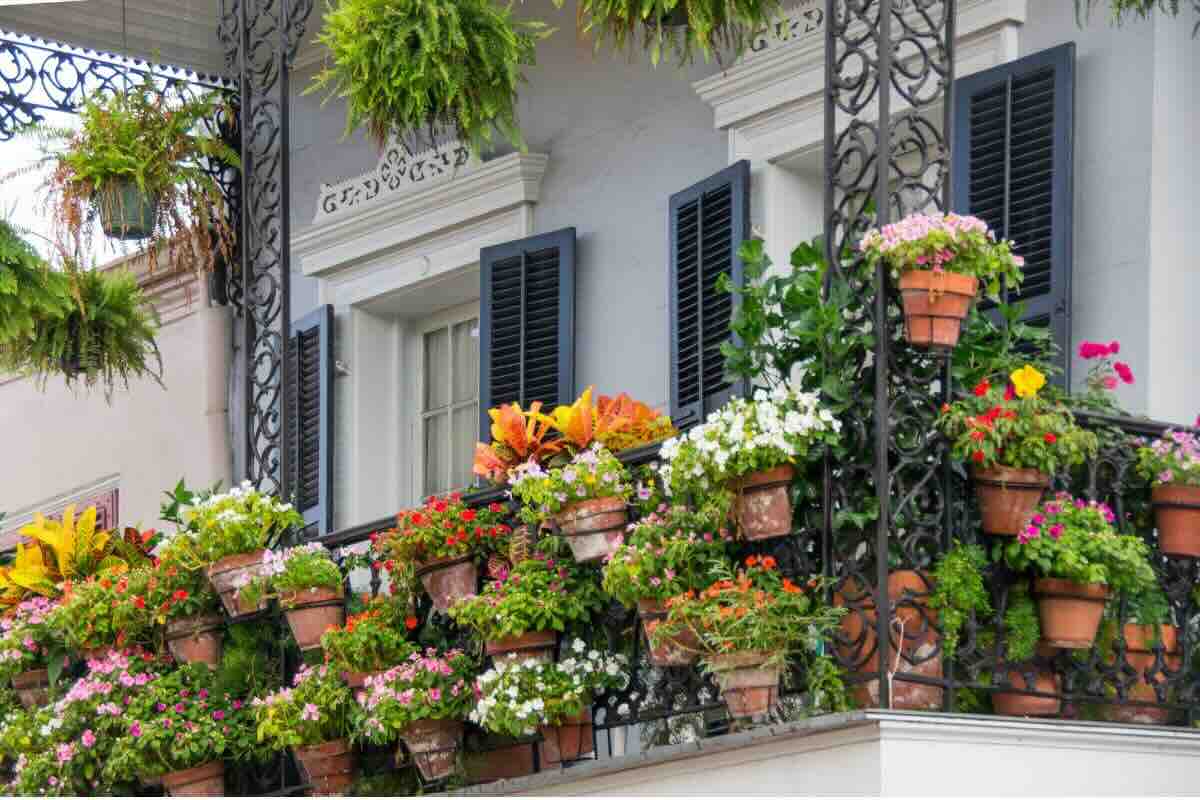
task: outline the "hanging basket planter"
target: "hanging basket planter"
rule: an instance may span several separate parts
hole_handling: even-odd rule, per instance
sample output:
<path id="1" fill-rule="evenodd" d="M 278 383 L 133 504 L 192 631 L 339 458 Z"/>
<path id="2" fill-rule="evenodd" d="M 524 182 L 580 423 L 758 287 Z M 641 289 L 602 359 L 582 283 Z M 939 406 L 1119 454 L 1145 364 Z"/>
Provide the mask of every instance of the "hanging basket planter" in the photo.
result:
<path id="1" fill-rule="evenodd" d="M 400 731 L 400 737 L 415 763 L 422 778 L 427 781 L 445 779 L 454 773 L 463 732 L 463 725 L 461 721 L 448 719 L 426 719 L 413 722 Z"/>
<path id="2" fill-rule="evenodd" d="M 206 572 L 213 589 L 219 596 L 226 613 L 233 618 L 255 613 L 266 608 L 268 601 L 264 595 L 256 605 L 244 602 L 239 595 L 239 589 L 261 574 L 264 548 L 251 552 L 230 556 L 220 559 L 209 566 Z"/>
<path id="3" fill-rule="evenodd" d="M 557 641 L 557 633 L 551 630 L 530 632 L 517 636 L 487 641 L 485 647 L 487 655 L 492 657 L 497 665 L 501 665 L 529 659 L 543 663 L 553 663 Z"/>
<path id="4" fill-rule="evenodd" d="M 287 593 L 281 596 L 280 605 L 284 608 L 287 621 L 296 642 L 301 652 L 321 648 L 321 635 L 331 627 L 341 627 L 345 621 L 345 605 L 343 599 L 343 590 L 340 586 L 336 589 L 322 587 L 312 590 Z"/>
<path id="5" fill-rule="evenodd" d="M 478 587 L 478 569 L 471 554 L 455 558 L 447 558 L 425 563 L 416 568 L 416 573 L 430 598 L 435 610 L 444 614 L 460 598 L 474 595 Z"/>
<path id="6" fill-rule="evenodd" d="M 576 716 L 567 718 L 557 725 L 552 726 L 544 725 L 538 729 L 542 737 L 539 748 L 542 769 L 555 767 L 591 755 L 594 751 L 594 741 L 591 708 L 586 708 Z"/>
<path id="7" fill-rule="evenodd" d="M 166 625 L 165 639 L 171 655 L 177 662 L 184 663 L 201 662 L 216 670 L 221 658 L 224 622 L 221 616 L 210 614 L 172 620 Z"/>
<path id="8" fill-rule="evenodd" d="M 957 345 L 963 323 L 969 313 L 979 289 L 979 280 L 973 276 L 942 271 L 924 270 L 910 270 L 901 275 L 899 284 L 902 298 L 905 334 L 909 343 L 915 347 L 951 349 Z"/>
<path id="9" fill-rule="evenodd" d="M 559 532 L 566 540 L 576 561 L 582 563 L 599 561 L 612 554 L 621 543 L 628 520 L 627 504 L 619 496 L 586 500 L 566 506 L 555 518 Z"/>
<path id="10" fill-rule="evenodd" d="M 1152 503 L 1155 513 L 1159 550 L 1166 555 L 1193 557 L 1200 557 L 1200 487 L 1183 485 L 1163 485 L 1152 488 Z"/>
<path id="11" fill-rule="evenodd" d="M 648 655 L 651 665 L 657 667 L 686 667 L 696 663 L 702 646 L 694 631 L 686 630 L 668 637 L 659 636 L 655 644 L 654 632 L 666 617 L 668 613 L 664 604 L 653 600 L 639 600 L 637 606 L 648 647 Z"/>
<path id="12" fill-rule="evenodd" d="M 753 541 L 775 538 L 790 535 L 792 528 L 792 516 L 793 512 L 790 490 L 794 475 L 794 467 L 788 463 L 780 466 L 746 475 L 731 482 L 730 487 L 735 494 L 734 512 L 738 528 L 744 538 Z"/>
<path id="13" fill-rule="evenodd" d="M 1037 597 L 1043 642 L 1049 646 L 1064 649 L 1087 649 L 1093 646 L 1110 591 L 1107 585 L 1098 583 L 1086 584 L 1055 578 L 1038 578 L 1034 584 L 1034 593 Z"/>
<path id="14" fill-rule="evenodd" d="M 34 709 L 47 705 L 49 700 L 50 683 L 48 669 L 42 668 L 19 673 L 13 676 L 12 685 L 17 694 L 22 705 L 26 709 Z"/>
<path id="15" fill-rule="evenodd" d="M 162 777 L 163 786 L 170 796 L 224 796 L 224 780 L 225 766 L 223 761 L 213 761 L 193 768 L 166 773 Z"/>
<path id="16" fill-rule="evenodd" d="M 134 181 L 117 180 L 112 182 L 99 193 L 97 199 L 101 228 L 107 237 L 125 240 L 142 240 L 153 237 L 160 199 L 156 195 L 144 193 Z"/>
<path id="17" fill-rule="evenodd" d="M 972 473 L 980 509 L 981 521 L 984 533 L 1001 536 L 1016 536 L 1029 525 L 1043 494 L 1050 484 L 1049 476 L 1034 469 L 1021 469 L 997 466 L 989 469 L 974 469 Z"/>
<path id="18" fill-rule="evenodd" d="M 310 746 L 292 748 L 302 779 L 312 785 L 309 794 L 319 796 L 333 796 L 346 794 L 356 779 L 354 754 L 345 738 Z"/>

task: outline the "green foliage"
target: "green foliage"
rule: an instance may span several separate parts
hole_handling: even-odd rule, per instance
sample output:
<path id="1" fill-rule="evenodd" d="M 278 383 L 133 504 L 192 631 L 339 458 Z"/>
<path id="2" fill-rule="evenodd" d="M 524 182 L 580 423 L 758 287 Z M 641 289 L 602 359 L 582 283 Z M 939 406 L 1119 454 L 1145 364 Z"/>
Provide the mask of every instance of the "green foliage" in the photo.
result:
<path id="1" fill-rule="evenodd" d="M 1182 0 L 1106 0 L 1110 10 L 1112 22 L 1119 25 L 1130 19 L 1145 19 L 1155 12 L 1167 14 L 1173 17 L 1178 17 Z M 1078 24 L 1082 25 L 1085 19 L 1089 18 L 1092 10 L 1101 0 L 1075 0 L 1075 7 Z M 1200 32 L 1200 21 L 1197 21 L 1192 34 L 1195 38 Z M 1200 6 L 1193 1 L 1192 6 L 1200 14 Z"/>
<path id="2" fill-rule="evenodd" d="M 46 622 L 55 640 L 76 651 L 104 647 L 122 647 L 135 644 L 152 645 L 154 634 L 154 621 L 151 612 L 135 599 L 147 596 L 151 572 L 139 568 L 117 579 L 94 577 L 73 585 L 64 595 L 60 603 L 48 616 Z"/>
<path id="3" fill-rule="evenodd" d="M 1174 616 L 1172 608 L 1161 586 L 1156 583 L 1146 587 L 1143 591 L 1126 594 L 1127 609 L 1129 617 L 1128 622 L 1149 626 L 1156 626 L 1164 624 L 1173 624 Z"/>
<path id="4" fill-rule="evenodd" d="M 992 613 L 990 599 L 982 574 L 987 565 L 987 555 L 981 546 L 958 544 L 940 557 L 933 572 L 933 588 L 927 604 L 937 612 L 942 631 L 942 649 L 946 658 L 953 658 L 957 648 L 959 633 L 972 612 L 980 616 Z"/>
<path id="5" fill-rule="evenodd" d="M 280 642 L 272 621 L 262 620 L 230 626 L 227 631 L 220 664 L 214 674 L 215 688 L 220 693 L 237 697 L 260 696 L 277 684 L 281 670 L 279 662 Z"/>
<path id="6" fill-rule="evenodd" d="M 194 493 L 178 485 L 171 504 L 164 507 L 164 519 L 169 514 L 182 522 L 183 526 L 165 545 L 167 552 L 191 568 L 206 566 L 224 557 L 248 553 L 265 548 L 288 530 L 303 527 L 304 519 L 289 503 L 284 503 L 255 489 L 247 482 L 220 494 L 208 490 Z M 184 509 L 173 505 L 182 499 L 189 503 Z"/>
<path id="7" fill-rule="evenodd" d="M 65 314 L 49 313 L 36 317 L 32 335 L 0 342 L 0 369 L 35 375 L 43 388 L 50 374 L 61 374 L 69 387 L 78 380 L 89 388 L 101 384 L 109 400 L 118 382 L 127 389 L 131 379 L 152 378 L 161 385 L 162 361 L 155 340 L 158 325 L 156 315 L 133 274 L 122 271 L 71 271 L 67 277 L 70 307 Z M 0 277 L 0 292 L 5 281 Z"/>
<path id="8" fill-rule="evenodd" d="M 552 630 L 564 633 L 571 625 L 586 625 L 593 615 L 607 603 L 593 572 L 572 562 L 568 557 L 553 558 L 540 551 L 488 584 L 480 595 L 460 599 L 450 610 L 450 616 L 460 625 L 471 628 L 483 639 L 492 641 L 527 633 Z"/>
<path id="9" fill-rule="evenodd" d="M 274 751 L 303 746 L 310 746 L 346 737 L 351 733 L 351 720 L 356 708 L 351 691 L 342 681 L 336 670 L 325 665 L 315 668 L 306 666 L 296 675 L 292 686 L 254 700 L 253 705 L 258 741 L 266 743 Z"/>
<path id="10" fill-rule="evenodd" d="M 494 130 L 518 146 L 524 146 L 516 116 L 517 87 L 525 80 L 521 68 L 535 64 L 535 41 L 549 34 L 543 22 L 514 20 L 511 6 L 486 0 L 458 0 L 450 4 L 436 0 L 336 0 L 326 11 L 318 41 L 330 50 L 327 62 L 308 89 L 344 99 L 347 106 L 347 134 L 362 125 L 381 147 L 389 135 L 413 131 L 451 129 L 478 154 L 491 141 Z"/>
<path id="11" fill-rule="evenodd" d="M 329 665 L 337 670 L 367 673 L 386 670 L 406 660 L 416 648 L 405 636 L 406 616 L 402 607 L 389 597 L 382 596 L 375 599 L 362 611 L 348 617 L 343 626 L 326 631 L 321 638 L 321 645 Z"/>
<path id="12" fill-rule="evenodd" d="M 476 702 L 472 684 L 476 668 L 475 660 L 460 650 L 439 651 L 432 649 L 414 653 L 403 663 L 376 677 L 368 678 L 364 695 L 355 707 L 353 727 L 354 737 L 378 744 L 394 742 L 404 729 L 413 722 L 428 719 L 464 719 Z"/>
<path id="13" fill-rule="evenodd" d="M 681 64 L 690 62 L 695 50 L 699 48 L 706 61 L 721 49 L 731 50 L 735 56 L 740 56 L 754 35 L 769 25 L 780 8 L 779 0 L 581 0 L 577 11 L 580 34 L 594 34 L 596 50 L 610 39 L 615 50 L 622 50 L 635 45 L 640 31 L 640 47 L 650 52 L 653 65 L 660 63 L 664 49 L 674 52 Z M 560 8 L 564 0 L 554 0 Z"/>
<path id="14" fill-rule="evenodd" d="M 811 709 L 819 713 L 837 713 L 854 709 L 854 704 L 844 680 L 844 672 L 834 659 L 826 654 L 809 658 L 805 673 L 805 684 Z"/>
<path id="15" fill-rule="evenodd" d="M 264 574 L 269 577 L 271 591 L 285 595 L 316 589 L 340 590 L 343 585 L 343 574 L 326 547 L 316 542 L 285 549 L 277 555 L 269 549 L 264 555 Z"/>
<path id="16" fill-rule="evenodd" d="M 63 272 L 52 269 L 18 233 L 8 221 L 0 219 L 0 363 L 6 362 L 5 353 L 10 348 L 24 348 L 21 342 L 35 338 L 43 319 L 64 319 L 74 308 L 67 277 Z"/>
<path id="17" fill-rule="evenodd" d="M 609 451 L 597 444 L 576 454 L 568 464 L 545 470 L 535 462 L 528 462 L 517 467 L 511 476 L 511 495 L 521 503 L 520 516 L 526 524 L 535 525 L 559 513 L 573 504 L 587 500 L 614 497 L 627 501 L 632 492 L 629 473 L 623 464 Z"/>
<path id="18" fill-rule="evenodd" d="M 1049 327 L 1031 325 L 1021 320 L 1026 310 L 1024 304 L 1009 304 L 999 303 L 993 311 L 983 312 L 975 306 L 964 324 L 961 337 L 952 354 L 952 375 L 957 386 L 974 387 L 984 380 L 1005 382 L 1008 375 L 1026 365 L 1031 365 L 1045 375 L 1053 376 L 1061 371 L 1056 362 L 1059 348 Z"/>
<path id="19" fill-rule="evenodd" d="M 396 528 L 383 533 L 375 540 L 374 547 L 381 560 L 386 560 L 386 568 L 391 572 L 394 561 L 415 565 L 443 559 L 457 558 L 469 555 L 483 555 L 507 550 L 507 538 L 512 529 L 504 523 L 503 506 L 495 502 L 481 509 L 469 508 L 457 492 L 439 497 L 429 497 L 422 507 L 401 512 L 397 517 Z"/>
<path id="20" fill-rule="evenodd" d="M 1004 625 L 1006 652 L 1006 659 L 1012 662 L 1026 662 L 1034 657 L 1037 645 L 1041 637 L 1040 621 L 1036 603 L 1023 584 L 1014 587 L 1009 597 L 1008 605 L 1004 617 Z"/>

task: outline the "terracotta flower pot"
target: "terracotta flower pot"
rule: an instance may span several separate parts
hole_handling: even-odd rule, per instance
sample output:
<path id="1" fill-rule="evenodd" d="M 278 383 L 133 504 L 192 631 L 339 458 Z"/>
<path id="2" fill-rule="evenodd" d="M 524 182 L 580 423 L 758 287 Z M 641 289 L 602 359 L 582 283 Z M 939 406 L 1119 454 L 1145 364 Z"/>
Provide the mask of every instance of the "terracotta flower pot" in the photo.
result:
<path id="1" fill-rule="evenodd" d="M 50 684 L 47 669 L 43 668 L 18 673 L 12 677 L 12 685 L 25 709 L 33 709 L 48 705 Z"/>
<path id="2" fill-rule="evenodd" d="M 974 469 L 973 474 L 980 511 L 983 530 L 987 533 L 997 535 L 1015 536 L 1028 527 L 1045 490 L 1049 487 L 1050 477 L 1034 469 L 1018 469 L 1006 467 L 995 467 L 990 469 Z"/>
<path id="3" fill-rule="evenodd" d="M 483 783 L 526 776 L 534 772 L 534 743 L 526 742 L 466 754 L 466 769 L 469 780 L 476 783 Z"/>
<path id="4" fill-rule="evenodd" d="M 340 585 L 337 589 L 319 587 L 314 590 L 307 590 L 284 594 L 280 599 L 280 604 L 285 610 L 286 618 L 295 640 L 301 651 L 305 651 L 320 648 L 320 640 L 323 633 L 331 627 L 341 627 L 345 620 L 345 606 L 343 600 L 343 590 Z"/>
<path id="5" fill-rule="evenodd" d="M 167 773 L 162 776 L 163 785 L 170 796 L 224 796 L 224 778 L 225 766 L 223 761 L 213 761 L 193 768 Z"/>
<path id="6" fill-rule="evenodd" d="M 1061 677 L 1048 668 L 1030 665 L 1028 671 L 1033 674 L 1034 681 L 1031 686 L 1027 679 L 1025 669 L 1008 671 L 1007 678 L 1014 691 L 997 691 L 992 694 L 993 711 L 1000 715 L 1025 717 L 1032 716 L 1058 716 L 1061 710 L 1062 702 L 1060 697 L 1045 697 L 1020 693 L 1026 691 L 1057 694 L 1061 692 Z M 1039 652 L 1046 652 L 1044 646 L 1039 646 Z"/>
<path id="7" fill-rule="evenodd" d="M 293 748 L 302 779 L 312 785 L 307 794 L 321 796 L 346 794 L 355 779 L 355 757 L 345 738 L 310 746 Z"/>
<path id="8" fill-rule="evenodd" d="M 566 762 L 571 762 L 592 754 L 594 750 L 592 719 L 591 708 L 586 708 L 577 715 L 566 719 L 557 726 L 539 726 L 539 732 L 543 738 L 539 745 L 540 760 L 542 768 L 554 767 Z"/>
<path id="9" fill-rule="evenodd" d="M 1038 598 L 1039 614 L 1043 642 L 1052 647 L 1064 649 L 1088 649 L 1093 645 L 1109 594 L 1109 588 L 1103 584 L 1083 584 L 1061 579 L 1049 578 L 1038 578 L 1034 584 L 1034 593 Z"/>
<path id="10" fill-rule="evenodd" d="M 559 532 L 566 540 L 576 561 L 582 563 L 598 561 L 612 554 L 621 543 L 628 521 L 628 506 L 622 499 L 615 497 L 591 499 L 569 504 L 555 517 Z"/>
<path id="11" fill-rule="evenodd" d="M 371 672 L 345 671 L 342 672 L 342 679 L 351 690 L 356 690 L 364 688 L 368 679 L 382 674 L 388 670 L 384 670 Z"/>
<path id="12" fill-rule="evenodd" d="M 652 600 L 639 600 L 637 607 L 645 634 L 649 659 L 652 665 L 658 667 L 682 667 L 694 664 L 700 652 L 700 641 L 692 630 L 685 630 L 670 637 L 661 638 L 658 644 L 654 644 L 653 633 L 667 616 L 667 610 L 662 603 Z"/>
<path id="13" fill-rule="evenodd" d="M 724 654 L 710 657 L 709 665 L 715 675 L 730 715 L 736 720 L 755 720 L 764 718 L 778 700 L 778 690 L 781 670 L 778 665 L 766 665 L 772 654 L 754 651 L 744 651 Z"/>
<path id="14" fill-rule="evenodd" d="M 106 658 L 113 652 L 115 648 L 111 646 L 97 646 L 99 647 L 83 648 L 77 652 L 77 657 L 84 662 L 96 660 L 100 660 Z"/>
<path id="15" fill-rule="evenodd" d="M 979 280 L 972 276 L 942 271 L 912 270 L 901 275 L 899 284 L 904 312 L 906 338 L 911 345 L 919 347 L 954 348 L 958 342 L 963 320 L 967 317 L 978 292 Z"/>
<path id="16" fill-rule="evenodd" d="M 788 463 L 774 468 L 745 475 L 731 482 L 730 487 L 735 493 L 734 512 L 738 529 L 744 538 L 751 541 L 775 538 L 790 535 L 792 531 L 792 507 L 790 489 L 794 476 L 794 467 Z"/>
<path id="17" fill-rule="evenodd" d="M 266 608 L 268 600 L 264 597 L 256 606 L 243 601 L 238 595 L 239 587 L 243 581 L 258 577 L 261 573 L 264 548 L 252 552 L 234 555 L 220 559 L 209 566 L 206 571 L 211 584 L 218 595 L 227 614 L 231 617 L 236 617 L 251 614 Z"/>
<path id="18" fill-rule="evenodd" d="M 943 678 L 942 660 L 938 651 L 940 636 L 935 627 L 938 615 L 926 605 L 933 581 L 919 571 L 897 570 L 888 574 L 889 605 L 895 622 L 889 629 L 889 660 L 898 672 L 934 679 Z M 833 596 L 834 606 L 851 608 L 839 623 L 838 659 L 853 673 L 878 673 L 877 616 L 874 595 L 851 576 Z M 890 707 L 897 710 L 941 710 L 943 706 L 943 691 L 942 687 L 906 680 L 899 676 L 891 684 Z M 852 695 L 859 706 L 871 708 L 880 706 L 879 680 L 875 678 L 852 686 Z M 904 625 L 902 636 L 898 624 Z"/>
<path id="19" fill-rule="evenodd" d="M 544 663 L 551 663 L 554 659 L 558 633 L 551 631 L 529 632 L 519 636 L 487 641 L 485 646 L 487 655 L 491 656 L 497 665 L 530 659 Z"/>
<path id="20" fill-rule="evenodd" d="M 1176 672 L 1182 667 L 1177 626 L 1165 624 L 1157 626 L 1128 623 L 1123 626 L 1123 635 L 1126 645 L 1125 661 L 1137 674 L 1136 682 L 1126 690 L 1126 700 L 1150 703 L 1159 703 L 1155 686 L 1163 684 L 1168 676 L 1161 670 L 1155 670 L 1156 655 L 1155 646 L 1160 642 L 1164 652 L 1164 662 L 1166 669 Z M 1102 716 L 1109 721 L 1130 724 L 1167 724 L 1171 709 L 1143 706 L 1117 705 L 1105 705 L 1102 710 Z"/>
<path id="21" fill-rule="evenodd" d="M 202 662 L 215 669 L 221 660 L 224 622 L 220 616 L 209 614 L 173 620 L 167 624 L 165 638 L 171 655 L 178 662 L 183 663 Z"/>
<path id="22" fill-rule="evenodd" d="M 411 723 L 400 731 L 400 737 L 410 754 L 424 780 L 429 781 L 446 778 L 454 772 L 464 726 L 460 720 L 442 719 L 426 719 Z"/>
<path id="23" fill-rule="evenodd" d="M 468 555 L 457 558 L 442 559 L 421 564 L 416 571 L 437 612 L 445 613 L 460 598 L 476 595 L 478 585 L 478 570 L 472 557 Z"/>
<path id="24" fill-rule="evenodd" d="M 1200 487 L 1180 485 L 1165 485 L 1152 488 L 1152 504 L 1155 510 L 1156 525 L 1160 552 L 1168 555 L 1200 557 Z"/>

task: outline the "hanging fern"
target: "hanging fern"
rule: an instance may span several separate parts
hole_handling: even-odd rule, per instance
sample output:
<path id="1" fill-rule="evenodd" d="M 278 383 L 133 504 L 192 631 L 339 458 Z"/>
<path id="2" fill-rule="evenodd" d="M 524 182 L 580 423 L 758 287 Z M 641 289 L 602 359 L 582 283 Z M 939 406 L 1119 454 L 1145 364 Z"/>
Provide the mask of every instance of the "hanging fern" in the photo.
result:
<path id="1" fill-rule="evenodd" d="M 66 275 L 51 269 L 6 220 L 0 220 L 0 350 L 34 337 L 39 319 L 48 318 L 64 318 L 73 308 Z"/>
<path id="2" fill-rule="evenodd" d="M 1146 19 L 1155 11 L 1176 17 L 1186 0 L 1106 0 L 1111 12 L 1113 22 L 1120 24 L 1131 18 Z M 1076 17 L 1080 24 L 1088 17 L 1093 9 L 1102 0 L 1075 0 Z M 1190 0 L 1190 6 L 1200 16 L 1200 0 Z M 1200 21 L 1193 27 L 1193 37 L 1200 33 Z"/>
<path id="3" fill-rule="evenodd" d="M 515 110 L 518 85 L 525 80 L 521 68 L 535 64 L 535 42 L 550 32 L 541 21 L 518 22 L 512 18 L 511 6 L 487 0 L 339 0 L 325 13 L 324 28 L 317 39 L 329 49 L 329 58 L 307 91 L 323 91 L 327 97 L 343 97 L 347 105 L 347 135 L 361 126 L 382 147 L 390 135 L 429 130 L 432 138 L 442 130 L 452 131 L 478 154 L 489 143 L 495 130 L 519 147 L 523 145 Z"/>

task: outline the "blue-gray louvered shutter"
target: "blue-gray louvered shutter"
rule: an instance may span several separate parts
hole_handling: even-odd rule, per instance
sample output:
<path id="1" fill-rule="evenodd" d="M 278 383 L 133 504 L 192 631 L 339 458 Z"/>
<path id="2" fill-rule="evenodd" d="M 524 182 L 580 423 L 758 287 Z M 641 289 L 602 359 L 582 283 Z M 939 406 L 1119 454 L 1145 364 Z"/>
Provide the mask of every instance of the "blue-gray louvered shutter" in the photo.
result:
<path id="1" fill-rule="evenodd" d="M 490 420 L 487 409 L 516 401 L 525 409 L 536 400 L 547 406 L 574 401 L 574 330 L 576 229 L 569 228 L 481 249 L 480 378 L 481 441 L 490 441 Z"/>
<path id="2" fill-rule="evenodd" d="M 671 414 L 676 427 L 683 428 L 696 423 L 745 388 L 739 383 L 726 378 L 721 343 L 731 338 L 730 327 L 737 298 L 716 288 L 719 275 L 728 273 L 736 286 L 742 286 L 743 272 L 737 249 L 749 235 L 749 162 L 744 160 L 670 197 L 669 209 L 669 248 L 670 386 Z"/>
<path id="3" fill-rule="evenodd" d="M 983 218 L 999 237 L 1013 240 L 1016 252 L 1025 258 L 1025 280 L 1019 291 L 1005 298 L 1009 302 L 1020 301 L 1026 303 L 1025 321 L 1050 327 L 1061 350 L 1065 384 L 1069 385 L 1071 354 L 1071 305 L 1073 202 L 1074 43 L 1069 43 L 957 80 L 955 88 L 953 164 L 955 210 Z"/>
<path id="4" fill-rule="evenodd" d="M 304 537 L 309 538 L 330 533 L 333 527 L 332 481 L 333 477 L 333 407 L 334 401 L 333 306 L 323 305 L 293 324 L 287 350 L 290 366 L 289 383 L 285 391 L 292 431 L 288 438 L 292 487 L 295 506 L 305 519 Z"/>

